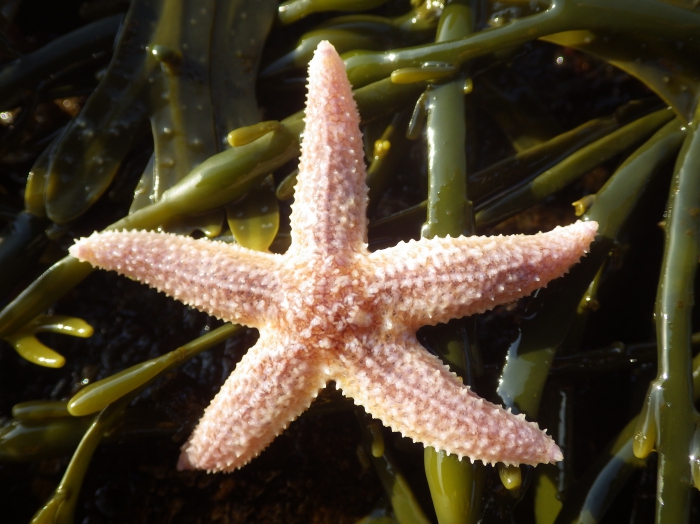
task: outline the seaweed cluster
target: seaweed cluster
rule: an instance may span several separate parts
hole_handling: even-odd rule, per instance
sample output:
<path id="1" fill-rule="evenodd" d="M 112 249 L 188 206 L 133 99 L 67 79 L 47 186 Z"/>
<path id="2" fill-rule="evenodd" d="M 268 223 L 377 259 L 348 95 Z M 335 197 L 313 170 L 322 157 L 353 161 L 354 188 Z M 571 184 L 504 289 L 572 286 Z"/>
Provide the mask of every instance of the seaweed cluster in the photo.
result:
<path id="1" fill-rule="evenodd" d="M 279 5 L 271 0 L 101 0 L 61 3 L 13 0 L 0 10 L 0 208 L 5 226 L 0 236 L 0 413 L 0 510 L 4 522 L 75 522 L 431 522 L 687 522 L 700 512 L 700 433 L 695 402 L 700 394 L 700 319 L 693 306 L 700 247 L 700 11 L 695 0 L 512 0 L 508 1 L 296 0 Z M 155 229 L 205 236 L 281 253 L 289 244 L 288 217 L 303 119 L 304 67 L 319 40 L 329 40 L 343 55 L 363 121 L 370 193 L 370 248 L 378 248 L 414 237 L 531 232 L 583 216 L 601 224 L 590 254 L 567 275 L 531 298 L 487 314 L 420 331 L 420 338 L 483 396 L 539 421 L 561 445 L 566 459 L 558 465 L 495 469 L 435 452 L 398 438 L 330 388 L 257 461 L 230 475 L 174 471 L 178 449 L 208 401 L 256 335 L 246 328 L 218 322 L 117 276 L 97 273 L 65 254 L 73 238 L 101 229 Z"/>

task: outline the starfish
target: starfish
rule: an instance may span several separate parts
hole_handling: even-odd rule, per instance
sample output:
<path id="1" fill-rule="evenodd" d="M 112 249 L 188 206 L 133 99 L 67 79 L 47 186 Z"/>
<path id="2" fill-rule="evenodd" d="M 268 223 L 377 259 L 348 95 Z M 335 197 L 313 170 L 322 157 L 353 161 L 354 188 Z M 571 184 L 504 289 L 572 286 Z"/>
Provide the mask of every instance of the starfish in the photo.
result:
<path id="1" fill-rule="evenodd" d="M 367 247 L 367 186 L 359 117 L 342 61 L 330 43 L 320 43 L 310 64 L 306 116 L 299 172 L 291 218 L 292 245 L 284 255 L 249 250 L 238 245 L 153 232 L 133 231 L 97 233 L 76 243 L 69 251 L 76 258 L 144 282 L 183 302 L 225 320 L 257 328 L 261 335 L 225 382 L 182 449 L 177 468 L 228 471 L 243 467 L 305 410 L 329 380 L 387 426 L 429 447 L 488 463 L 533 464 L 561 461 L 562 455 L 554 441 L 534 423 L 480 398 L 439 360 L 420 345 L 415 334 L 419 327 L 479 313 L 526 295 L 565 273 L 587 250 L 597 231 L 596 222 L 582 222 L 532 236 L 435 238 L 398 244 L 394 247 L 370 253 Z"/>

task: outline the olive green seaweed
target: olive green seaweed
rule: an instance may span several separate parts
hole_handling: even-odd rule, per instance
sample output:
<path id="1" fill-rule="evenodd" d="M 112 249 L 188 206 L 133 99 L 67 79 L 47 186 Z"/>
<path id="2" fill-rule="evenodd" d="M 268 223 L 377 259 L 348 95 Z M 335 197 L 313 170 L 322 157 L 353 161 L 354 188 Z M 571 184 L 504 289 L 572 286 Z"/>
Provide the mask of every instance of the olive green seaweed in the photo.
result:
<path id="1" fill-rule="evenodd" d="M 317 28 L 302 35 L 297 44 L 296 48 L 273 62 L 259 73 L 262 79 L 273 77 L 290 69 L 306 67 L 318 43 L 323 40 L 329 41 L 340 54 L 357 49 L 374 50 L 390 49 L 394 47 L 414 44 L 434 33 L 437 26 L 437 3 L 429 7 L 422 3 L 418 8 L 414 8 L 405 14 L 398 17 L 389 18 L 371 15 L 349 15 L 337 17 L 322 23 Z"/>
<path id="2" fill-rule="evenodd" d="M 600 33 L 580 30 L 545 36 L 542 40 L 577 49 L 601 58 L 612 65 L 638 78 L 679 114 L 687 123 L 693 119 L 694 95 L 697 91 L 700 80 L 700 71 L 696 60 L 681 51 L 682 47 L 672 41 L 650 38 L 640 35 L 625 35 Z"/>
<path id="3" fill-rule="evenodd" d="M 383 426 L 377 421 L 373 421 L 361 410 L 355 410 L 362 433 L 362 448 L 368 456 L 380 480 L 392 507 L 394 521 L 398 524 L 426 524 L 430 521 L 425 515 L 414 495 L 410 486 L 390 452 L 386 448 L 383 441 Z"/>
<path id="4" fill-rule="evenodd" d="M 0 70 L 0 109 L 11 109 L 19 103 L 29 90 L 33 90 L 38 83 L 60 73 L 71 66 L 82 61 L 92 59 L 100 53 L 106 53 L 110 51 L 115 37 L 118 31 L 123 18 L 121 15 L 114 15 L 88 24 L 79 29 L 52 41 L 50 46 L 45 46 L 34 52 L 19 58 L 3 66 Z"/>
<path id="5" fill-rule="evenodd" d="M 481 207 L 477 213 L 476 220 L 480 227 L 492 226 L 532 206 L 565 187 L 594 168 L 633 145 L 647 138 L 674 116 L 670 109 L 662 109 L 658 111 L 640 118 L 586 146 L 573 153 L 556 165 L 541 174 L 528 183 L 515 187 L 499 198 Z"/>
<path id="6" fill-rule="evenodd" d="M 18 462 L 27 463 L 39 460 L 54 459 L 61 459 L 74 452 L 93 420 L 92 416 L 73 416 L 69 413 L 67 401 L 26 401 L 12 407 L 12 418 L 0 428 L 0 459 L 4 462 Z M 147 409 L 132 408 L 125 411 L 127 416 L 114 433 L 108 435 L 113 442 L 130 434 L 145 435 L 171 435 L 175 427 L 174 423 L 166 419 L 160 414 Z"/>
<path id="7" fill-rule="evenodd" d="M 565 132 L 539 145 L 516 154 L 470 176 L 468 181 L 469 193 L 477 210 L 475 218 L 477 229 L 486 229 L 489 225 L 515 213 L 511 207 L 501 206 L 500 197 L 512 199 L 522 209 L 539 202 L 625 149 L 630 144 L 651 132 L 662 122 L 672 117 L 671 112 L 665 109 L 640 121 L 647 107 L 645 103 L 633 103 L 622 107 L 612 116 L 592 120 L 570 131 Z M 425 218 L 427 200 L 411 208 L 370 224 L 370 237 L 404 238 L 405 232 L 419 229 Z M 574 155 L 580 160 L 585 160 L 584 166 L 572 161 Z M 632 126 L 622 131 L 622 123 Z"/>
<path id="8" fill-rule="evenodd" d="M 239 325 L 226 324 L 172 351 L 154 359 L 133 366 L 102 380 L 86 386 L 70 399 L 67 405 L 68 412 L 74 416 L 84 416 L 98 412 L 127 394 L 146 385 L 165 372 L 183 363 L 204 351 L 237 334 L 242 329 Z"/>
<path id="9" fill-rule="evenodd" d="M 564 190 L 577 194 L 576 215 L 599 224 L 598 235 L 585 259 L 526 302 L 495 391 L 505 406 L 541 422 L 564 450 L 564 462 L 536 467 L 489 467 L 426 447 L 422 461 L 401 452 L 386 427 L 354 407 L 361 436 L 357 457 L 364 470 L 373 469 L 384 491 L 361 523 L 458 524 L 514 519 L 513 508 L 525 496 L 532 497 L 532 517 L 537 524 L 600 523 L 638 469 L 653 468 L 650 453 L 658 453 L 655 522 L 689 522 L 693 487 L 700 488 L 700 420 L 694 404 L 700 396 L 700 334 L 693 335 L 693 294 L 700 251 L 700 12 L 696 0 L 637 0 L 477 1 L 294 0 L 278 5 L 274 0 L 132 0 L 124 16 L 106 2 L 91 2 L 84 10 L 99 18 L 25 55 L 3 38 L 0 47 L 13 60 L 0 68 L 0 109 L 21 115 L 12 129 L 1 127 L 0 154 L 14 148 L 38 101 L 91 91 L 79 115 L 39 140 L 25 189 L 24 210 L 12 210 L 0 235 L 0 296 L 16 295 L 0 312 L 0 334 L 25 360 L 48 367 L 61 367 L 66 359 L 35 337 L 39 331 L 89 337 L 92 328 L 82 319 L 45 313 L 93 270 L 67 255 L 30 282 L 31 274 L 70 242 L 60 235 L 93 228 L 88 212 L 102 203 L 137 153 L 139 181 L 128 213 L 105 230 L 140 229 L 190 234 L 195 231 L 260 250 L 284 251 L 290 240 L 280 201 L 292 199 L 297 172 L 285 165 L 298 156 L 305 114 L 259 107 L 255 90 L 286 93 L 288 78 L 295 90 L 317 43 L 328 39 L 343 55 L 364 128 L 368 167 L 370 249 L 378 249 L 412 237 L 476 235 L 530 209 L 546 216 L 549 202 Z M 32 522 L 73 524 L 91 457 L 104 437 L 116 442 L 133 427 L 174 433 L 174 422 L 142 421 L 131 401 L 180 364 L 245 330 L 227 323 L 178 348 L 83 387 L 67 401 L 19 401 L 0 426 L 0 462 L 27 462 L 73 455 L 56 489 Z M 586 339 L 629 238 L 652 193 L 666 203 L 664 252 L 656 299 L 656 340 L 636 345 L 618 341 L 600 349 L 586 348 Z M 574 465 L 575 429 L 590 422 L 575 419 L 576 379 L 649 365 L 656 356 L 658 368 L 640 412 L 609 443 L 580 477 Z M 567 63 L 570 50 L 590 61 L 576 79 L 597 82 L 603 70 L 643 85 L 650 97 L 616 98 L 608 115 L 567 128 L 534 88 L 535 82 L 511 66 L 532 49 L 546 49 L 558 64 Z M 469 385 L 488 388 L 489 377 L 477 338 L 477 317 L 420 330 L 419 337 Z M 427 193 L 386 217 L 382 205 L 390 199 L 409 150 L 412 163 L 420 149 L 424 164 L 414 172 L 427 175 Z M 475 150 L 483 144 L 481 118 L 493 124 L 506 148 L 505 158 L 484 166 Z M 600 189 L 588 189 L 594 176 L 613 171 Z M 311 411 L 346 411 L 346 404 L 321 407 L 317 401 Z M 667 198 L 658 191 L 674 164 Z M 112 56 L 96 88 L 93 72 Z M 15 15 L 4 10 L 0 31 L 5 31 Z M 416 483 L 416 466 L 424 468 L 426 484 Z M 621 398 L 609 402 L 624 410 Z"/>
<path id="10" fill-rule="evenodd" d="M 398 69 L 392 72 L 391 77 L 391 81 L 398 84 L 407 83 L 411 83 L 421 81 L 430 81 L 435 83 L 441 81 L 448 80 L 454 77 L 458 72 L 457 68 L 448 64 L 431 64 L 427 63 L 419 67 L 413 67 Z"/>
<path id="11" fill-rule="evenodd" d="M 87 338 L 93 335 L 93 328 L 83 320 L 78 318 L 59 315 L 54 316 L 48 315 L 40 315 L 20 329 L 5 337 L 6 341 L 13 345 L 16 351 L 26 360 L 45 367 L 58 368 L 64 366 L 65 358 L 39 341 L 35 335 L 42 332 L 52 332 L 76 337 Z"/>
<path id="12" fill-rule="evenodd" d="M 9 424 L 0 429 L 0 458 L 7 461 L 25 461 L 62 456 L 73 451 L 88 427 L 93 421 L 89 416 L 119 403 L 125 398 L 130 400 L 166 372 L 184 363 L 206 350 L 241 332 L 243 328 L 236 325 L 226 324 L 162 356 L 131 367 L 83 388 L 68 402 L 31 401 L 15 405 L 12 411 L 13 418 Z M 71 482 L 79 486 L 79 479 L 74 476 Z"/>
<path id="13" fill-rule="evenodd" d="M 91 458 L 105 433 L 109 432 L 119 421 L 123 415 L 124 408 L 136 397 L 141 390 L 139 389 L 103 409 L 99 414 L 95 416 L 83 436 L 67 467 L 62 479 L 51 497 L 42 508 L 37 511 L 32 520 L 31 524 L 73 524 L 75 511 L 83 480 L 89 466 Z"/>
<path id="14" fill-rule="evenodd" d="M 12 416 L 16 419 L 25 419 L 29 420 L 62 417 L 67 417 L 69 414 L 66 402 L 60 401 L 28 401 L 13 406 L 12 411 Z"/>
<path id="15" fill-rule="evenodd" d="M 73 121 L 55 151 L 47 173 L 45 204 L 49 218 L 58 223 L 68 222 L 83 214 L 106 190 L 135 141 L 142 137 L 149 118 L 155 147 L 154 160 L 144 174 L 132 210 L 160 200 L 164 192 L 209 157 L 223 149 L 226 134 L 233 128 L 254 123 L 257 119 L 253 87 L 255 78 L 245 72 L 240 61 L 227 62 L 227 67 L 219 67 L 221 58 L 212 46 L 232 46 L 230 33 L 238 31 L 246 41 L 246 54 L 259 55 L 264 39 L 250 37 L 248 32 L 265 33 L 271 24 L 275 5 L 270 0 L 259 2 L 252 16 L 242 23 L 240 16 L 246 9 L 245 3 L 210 0 L 195 3 L 183 1 L 134 0 L 127 15 L 114 56 L 102 82 L 91 96 L 80 116 Z M 193 226 L 216 235 L 217 216 L 199 216 Z M 221 29 L 221 23 L 227 23 L 232 31 Z"/>
<path id="16" fill-rule="evenodd" d="M 655 314 L 658 350 L 658 377 L 650 384 L 647 402 L 638 423 L 633 449 L 637 457 L 644 458 L 654 446 L 659 455 L 656 516 L 657 522 L 686 522 L 690 517 L 690 499 L 693 482 L 690 459 L 691 445 L 699 418 L 694 406 L 691 358 L 691 315 L 694 302 L 693 285 L 700 255 L 700 143 L 700 90 L 696 95 L 696 111 L 677 159 L 669 193 L 667 216 L 665 223 L 666 242 L 658 289 Z"/>
<path id="17" fill-rule="evenodd" d="M 409 142 L 406 136 L 406 128 L 411 114 L 407 109 L 396 114 L 389 125 L 385 129 L 381 136 L 372 146 L 372 160 L 367 171 L 368 201 L 368 214 L 372 214 L 378 206 L 382 195 L 391 184 L 393 178 L 392 174 L 396 174 L 396 166 L 409 146 Z"/>
<path id="18" fill-rule="evenodd" d="M 276 236 L 279 228 L 279 207 L 275 192 L 274 181 L 270 174 L 258 187 L 252 189 L 242 200 L 226 207 L 227 221 L 231 232 L 237 243 L 250 249 L 268 251 Z"/>
<path id="19" fill-rule="evenodd" d="M 483 207 L 493 194 L 501 194 L 509 188 L 525 183 L 560 164 L 582 148 L 602 139 L 634 120 L 648 112 L 650 104 L 637 101 L 633 101 L 620 107 L 610 116 L 593 119 L 571 130 L 562 133 L 544 142 L 526 149 L 471 175 L 468 180 L 470 195 L 478 207 Z M 609 139 L 605 142 L 613 144 L 614 140 Z"/>
<path id="20" fill-rule="evenodd" d="M 135 49 L 135 42 L 145 38 L 149 23 L 139 24 L 138 20 L 155 21 L 156 14 L 147 0 L 134 3 L 127 15 L 120 33 L 118 46 L 102 81 L 90 97 L 80 116 L 70 122 L 60 141 L 55 147 L 43 180 L 36 176 L 32 178 L 32 183 L 40 183 L 44 193 L 43 203 L 47 216 L 57 223 L 68 222 L 86 211 L 106 189 L 115 175 L 122 159 L 131 148 L 144 126 L 148 108 L 138 99 L 141 83 L 130 81 L 130 75 L 141 70 L 138 58 L 143 55 Z"/>
<path id="21" fill-rule="evenodd" d="M 679 121 L 675 119 L 660 130 L 643 145 L 622 165 L 597 194 L 595 204 L 583 218 L 599 222 L 599 233 L 590 253 L 564 277 L 552 283 L 538 295 L 537 300 L 545 304 L 535 316 L 521 325 L 521 336 L 510 348 L 507 362 L 503 370 L 498 392 L 506 405 L 515 407 L 520 411 L 536 418 L 543 388 L 554 355 L 566 336 L 571 322 L 591 281 L 607 258 L 620 230 L 640 199 L 649 180 L 659 166 L 679 149 L 685 134 Z M 557 294 L 558 301 L 546 301 L 549 294 Z"/>
<path id="22" fill-rule="evenodd" d="M 73 523 L 76 502 L 92 455 L 103 437 L 110 432 L 122 418 L 130 402 L 166 371 L 184 363 L 191 358 L 238 333 L 242 328 L 236 325 L 227 324 L 159 358 L 135 366 L 85 388 L 68 403 L 47 403 L 18 405 L 12 412 L 16 419 L 0 431 L 0 457 L 8 457 L 15 460 L 24 460 L 42 458 L 37 452 L 43 452 L 53 456 L 68 452 L 75 447 L 74 441 L 82 434 L 82 438 L 54 494 L 34 516 L 33 523 Z M 87 415 L 100 411 L 91 419 Z M 68 413 L 75 416 L 66 418 Z"/>
<path id="23" fill-rule="evenodd" d="M 700 18 L 700 13 L 655 0 L 588 0 L 584 2 L 575 0 L 558 0 L 543 12 L 512 21 L 505 25 L 478 32 L 466 38 L 388 51 L 383 53 L 363 52 L 348 56 L 345 60 L 349 78 L 353 86 L 358 87 L 389 76 L 396 69 L 407 67 L 418 67 L 425 62 L 439 62 L 453 64 L 460 67 L 470 60 L 553 34 L 580 29 L 596 30 L 604 32 L 642 34 L 686 43 L 686 52 L 691 53 L 698 48 L 696 33 Z"/>
<path id="24" fill-rule="evenodd" d="M 586 472 L 570 489 L 570 494 L 556 520 L 556 524 L 570 524 L 584 522 L 599 522 L 630 477 L 635 471 L 646 466 L 647 461 L 636 456 L 633 451 L 639 416 L 633 418 L 611 442 Z M 692 362 L 693 401 L 700 399 L 700 354 L 695 356 Z M 693 346 L 697 349 L 700 338 L 700 334 L 694 334 L 692 338 Z M 657 344 L 650 344 L 655 350 Z"/>
<path id="25" fill-rule="evenodd" d="M 385 3 L 389 0 L 293 0 L 282 3 L 279 7 L 279 20 L 284 24 L 290 24 L 315 12 L 334 11 L 355 11 L 359 10 L 372 9 Z"/>
<path id="26" fill-rule="evenodd" d="M 427 218 L 420 234 L 426 238 L 474 234 L 473 212 L 467 189 L 466 122 L 464 78 L 457 78 L 446 83 L 432 86 L 426 92 L 428 151 L 428 195 Z M 425 471 L 438 521 L 442 524 L 470 523 L 477 521 L 484 477 L 481 471 L 482 465 L 450 455 L 427 446 L 424 452 Z M 469 384 L 473 363 L 469 357 L 476 349 L 471 346 L 475 343 L 474 326 L 470 320 L 458 320 L 433 328 L 434 350 Z M 436 38 L 438 42 L 463 37 L 473 32 L 476 2 L 456 0 L 447 2 L 441 16 Z"/>
<path id="27" fill-rule="evenodd" d="M 503 370 L 498 391 L 506 405 L 513 406 L 533 417 L 537 415 L 548 371 L 556 352 L 564 348 L 571 330 L 576 330 L 578 322 L 584 322 L 586 317 L 580 315 L 580 304 L 585 301 L 591 280 L 595 278 L 613 246 L 619 232 L 643 194 L 644 189 L 661 164 L 677 152 L 685 135 L 685 127 L 676 119 L 667 124 L 625 161 L 596 196 L 595 203 L 584 217 L 599 222 L 599 234 L 588 256 L 565 277 L 552 284 L 538 295 L 537 300 L 544 304 L 534 317 L 522 325 L 520 337 L 510 348 L 507 362 Z M 550 294 L 557 295 L 558 301 L 546 301 Z"/>
<path id="28" fill-rule="evenodd" d="M 0 459 L 4 462 L 27 462 L 65 456 L 73 452 L 89 426 L 92 422 L 91 417 L 71 417 L 67 410 L 66 402 L 60 401 L 36 401 L 18 404 L 13 407 L 13 418 L 0 429 Z"/>

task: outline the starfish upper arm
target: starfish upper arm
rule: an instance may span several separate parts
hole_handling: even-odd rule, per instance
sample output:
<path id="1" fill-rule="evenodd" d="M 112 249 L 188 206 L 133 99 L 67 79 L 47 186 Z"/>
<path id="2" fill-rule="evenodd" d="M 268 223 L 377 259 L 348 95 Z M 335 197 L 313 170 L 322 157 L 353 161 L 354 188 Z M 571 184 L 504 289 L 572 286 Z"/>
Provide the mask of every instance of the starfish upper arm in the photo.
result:
<path id="1" fill-rule="evenodd" d="M 264 325 L 275 312 L 272 306 L 271 296 L 278 287 L 278 257 L 272 254 L 255 251 L 233 244 L 194 239 L 177 235 L 138 231 L 106 232 L 82 239 L 70 248 L 70 253 L 77 258 L 105 269 L 113 270 L 154 287 L 172 297 L 222 319 L 253 327 Z"/>
<path id="2" fill-rule="evenodd" d="M 370 254 L 375 279 L 374 290 L 386 308 L 391 309 L 396 320 L 416 329 L 423 325 L 434 325 L 452 319 L 483 312 L 495 306 L 527 295 L 565 273 L 587 250 L 597 231 L 596 222 L 579 222 L 566 227 L 559 227 L 547 233 L 501 237 L 469 237 L 424 239 L 402 244 Z"/>

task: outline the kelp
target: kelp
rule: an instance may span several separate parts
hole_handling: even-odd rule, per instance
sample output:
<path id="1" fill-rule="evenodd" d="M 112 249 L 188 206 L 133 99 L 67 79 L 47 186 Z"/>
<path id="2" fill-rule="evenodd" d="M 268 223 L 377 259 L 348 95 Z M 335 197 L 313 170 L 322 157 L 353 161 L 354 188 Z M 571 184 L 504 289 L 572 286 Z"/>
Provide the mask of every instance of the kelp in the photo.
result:
<path id="1" fill-rule="evenodd" d="M 426 91 L 426 117 L 428 165 L 428 197 L 426 221 L 420 233 L 425 238 L 466 235 L 474 234 L 473 210 L 467 188 L 467 162 L 465 145 L 467 124 L 465 111 L 464 78 L 458 77 Z M 424 452 L 425 470 L 437 518 L 442 523 L 476 522 L 483 483 L 479 465 L 473 464 L 471 460 L 463 460 L 427 446 Z M 428 330 L 434 342 L 430 346 L 468 385 L 472 382 L 473 355 L 476 351 L 474 325 L 471 319 L 453 321 Z M 466 37 L 474 31 L 474 6 L 466 2 L 455 1 L 445 6 L 438 26 L 436 42 Z"/>
<path id="2" fill-rule="evenodd" d="M 368 160 L 370 249 L 377 249 L 409 238 L 519 231 L 532 221 L 538 229 L 556 218 L 561 200 L 574 201 L 577 216 L 599 222 L 599 235 L 581 264 L 518 306 L 420 331 L 420 340 L 479 393 L 546 425 L 564 450 L 564 462 L 535 468 L 492 468 L 430 449 L 413 452 L 359 409 L 353 409 L 358 429 L 357 463 L 378 485 L 362 522 L 416 522 L 465 523 L 510 518 L 539 522 L 601 522 L 621 501 L 639 471 L 656 476 L 656 522 L 686 522 L 698 506 L 692 490 L 700 485 L 700 434 L 694 402 L 698 399 L 697 314 L 693 307 L 700 227 L 700 72 L 697 65 L 700 12 L 692 1 L 614 0 L 508 1 L 488 4 L 467 0 L 439 2 L 294 0 L 278 6 L 269 0 L 193 1 L 133 0 L 129 3 L 90 2 L 90 21 L 37 49 L 18 40 L 11 10 L 2 26 L 1 109 L 20 116 L 0 140 L 0 154 L 8 156 L 20 136 L 39 154 L 27 170 L 23 206 L 0 195 L 6 225 L 0 236 L 0 336 L 17 350 L 2 357 L 40 365 L 56 371 L 79 356 L 50 348 L 62 335 L 91 336 L 90 323 L 62 311 L 93 269 L 64 254 L 73 237 L 97 229 L 151 229 L 209 236 L 263 250 L 283 251 L 289 243 L 287 216 L 296 176 L 291 163 L 298 155 L 304 113 L 298 111 L 304 68 L 319 40 L 330 40 L 344 56 L 361 116 Z M 81 511 L 81 490 L 101 441 L 118 443 L 156 429 L 182 442 L 181 427 L 140 419 L 134 400 L 147 398 L 214 347 L 244 331 L 227 323 L 174 350 L 163 347 L 101 380 L 84 380 L 69 394 L 18 399 L 0 431 L 0 462 L 38 462 L 73 456 L 34 521 L 71 523 Z M 542 83 L 517 68 L 518 63 L 542 48 L 561 65 L 572 56 L 587 65 L 576 74 L 589 84 L 592 66 L 627 87 L 636 78 L 631 96 L 607 101 L 594 114 L 565 122 L 534 86 Z M 634 262 L 625 255 L 654 234 L 648 214 L 663 220 L 666 248 L 658 247 L 659 271 L 637 287 L 656 287 L 656 310 L 643 312 L 657 330 L 615 331 L 625 311 L 612 311 L 613 294 Z M 594 407 L 601 413 L 614 409 L 636 415 L 624 426 L 600 429 L 575 406 L 590 376 L 630 373 L 619 397 Z M 42 101 L 89 91 L 79 115 L 56 123 L 49 133 L 32 135 L 31 116 Z M 349 413 L 348 405 L 328 393 L 302 419 Z M 485 338 L 484 330 L 508 317 L 510 339 Z M 118 192 L 131 194 L 116 214 L 99 215 Z M 508 346 L 504 362 L 490 357 L 492 345 Z M 645 403 L 632 389 L 645 380 L 650 382 Z M 563 96 L 574 107 L 588 86 Z M 649 377 L 653 347 L 657 348 L 657 378 Z M 522 499 L 530 498 L 533 510 L 524 517 Z M 539 64 L 540 73 L 558 65 Z M 584 455 L 590 464 L 575 464 Z"/>

